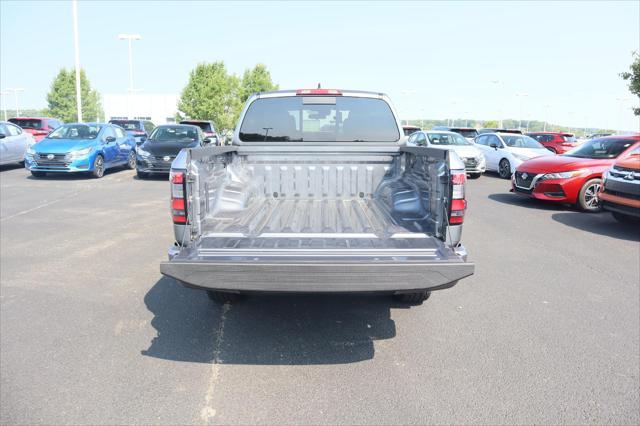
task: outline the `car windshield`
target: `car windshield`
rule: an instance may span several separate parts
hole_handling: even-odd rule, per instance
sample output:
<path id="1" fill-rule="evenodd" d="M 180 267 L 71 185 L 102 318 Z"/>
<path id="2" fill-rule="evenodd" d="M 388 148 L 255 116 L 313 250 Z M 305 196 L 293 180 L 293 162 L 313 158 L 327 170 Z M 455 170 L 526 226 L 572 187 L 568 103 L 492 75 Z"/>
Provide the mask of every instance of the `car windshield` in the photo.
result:
<path id="1" fill-rule="evenodd" d="M 46 137 L 52 139 L 71 139 L 75 140 L 82 139 L 95 139 L 98 135 L 103 126 L 95 124 L 70 124 L 59 127 Z"/>
<path id="2" fill-rule="evenodd" d="M 207 122 L 189 121 L 182 121 L 181 124 L 185 124 L 194 125 L 200 127 L 201 130 L 205 132 L 213 132 L 211 124 Z"/>
<path id="3" fill-rule="evenodd" d="M 427 133 L 430 144 L 437 145 L 471 145 L 471 143 L 461 135 L 457 133 Z"/>
<path id="4" fill-rule="evenodd" d="M 513 134 L 506 135 L 502 133 L 501 137 L 505 143 L 509 147 L 519 148 L 540 149 L 545 149 L 541 144 L 529 136 Z"/>
<path id="5" fill-rule="evenodd" d="M 131 120 L 111 120 L 110 123 L 117 125 L 128 131 L 131 131 L 142 130 L 142 126 L 140 122 L 141 121 Z"/>
<path id="6" fill-rule="evenodd" d="M 43 126 L 42 120 L 36 119 L 22 119 L 12 118 L 8 120 L 8 121 L 24 129 L 42 129 L 42 124 Z"/>
<path id="7" fill-rule="evenodd" d="M 248 142 L 396 142 L 401 138 L 396 120 L 387 102 L 382 99 L 373 98 L 338 96 L 289 96 L 286 97 L 256 99 L 248 108 L 240 129 L 240 140 Z"/>
<path id="8" fill-rule="evenodd" d="M 634 140 L 626 139 L 607 138 L 605 139 L 595 139 L 588 141 L 581 145 L 567 152 L 562 155 L 573 157 L 599 159 L 609 159 L 618 157 L 623 151 L 634 143 Z"/>
<path id="9" fill-rule="evenodd" d="M 190 126 L 161 126 L 155 128 L 148 140 L 151 142 L 179 142 L 189 144 L 197 140 L 198 139 L 197 130 Z"/>

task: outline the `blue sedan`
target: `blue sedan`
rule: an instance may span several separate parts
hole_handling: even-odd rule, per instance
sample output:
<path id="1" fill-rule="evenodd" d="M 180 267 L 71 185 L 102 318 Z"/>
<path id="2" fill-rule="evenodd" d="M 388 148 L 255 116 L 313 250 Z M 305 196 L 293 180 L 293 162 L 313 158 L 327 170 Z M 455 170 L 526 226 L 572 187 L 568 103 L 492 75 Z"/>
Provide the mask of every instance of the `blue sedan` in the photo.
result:
<path id="1" fill-rule="evenodd" d="M 135 139 L 124 131 L 121 127 L 110 124 L 96 123 L 71 123 L 62 125 L 39 142 L 31 146 L 25 155 L 25 167 L 32 172 L 33 177 L 42 177 L 49 173 L 61 173 L 88 172 L 94 177 L 99 178 L 103 176 L 106 169 L 123 165 L 130 169 L 135 169 L 136 164 L 135 145 Z"/>

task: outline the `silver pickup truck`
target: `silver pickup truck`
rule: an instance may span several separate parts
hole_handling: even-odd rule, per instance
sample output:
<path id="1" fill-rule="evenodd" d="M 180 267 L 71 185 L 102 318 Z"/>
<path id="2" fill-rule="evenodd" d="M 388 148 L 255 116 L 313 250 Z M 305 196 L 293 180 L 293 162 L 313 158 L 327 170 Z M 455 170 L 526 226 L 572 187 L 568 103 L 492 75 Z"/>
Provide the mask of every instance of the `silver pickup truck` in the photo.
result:
<path id="1" fill-rule="evenodd" d="M 474 264 L 467 261 L 466 251 L 460 244 L 465 209 L 465 167 L 454 152 L 421 147 L 408 147 L 395 111 L 384 93 L 315 89 L 260 93 L 249 98 L 239 119 L 231 146 L 184 149 L 173 162 L 170 179 L 172 216 L 176 242 L 169 250 L 169 260 L 161 263 L 161 272 L 189 287 L 207 290 L 209 297 L 220 302 L 232 302 L 242 293 L 265 292 L 318 292 L 323 293 L 378 292 L 396 295 L 401 301 L 418 304 L 427 299 L 431 291 L 450 287 L 474 272 Z"/>

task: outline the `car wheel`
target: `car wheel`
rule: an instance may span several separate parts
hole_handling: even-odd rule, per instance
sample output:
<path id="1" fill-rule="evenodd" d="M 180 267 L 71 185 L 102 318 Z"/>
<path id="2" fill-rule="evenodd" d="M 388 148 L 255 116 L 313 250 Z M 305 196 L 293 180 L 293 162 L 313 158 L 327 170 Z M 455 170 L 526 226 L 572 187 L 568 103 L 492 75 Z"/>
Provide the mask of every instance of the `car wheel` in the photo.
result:
<path id="1" fill-rule="evenodd" d="M 416 292 L 395 294 L 394 297 L 399 301 L 403 303 L 418 305 L 421 304 L 430 297 L 431 292 L 426 290 Z"/>
<path id="2" fill-rule="evenodd" d="M 144 172 L 142 172 L 138 170 L 136 170 L 136 174 L 139 180 L 140 179 L 144 179 L 148 177 L 148 174 Z"/>
<path id="3" fill-rule="evenodd" d="M 136 155 L 134 151 L 132 150 L 129 154 L 126 166 L 128 170 L 129 169 L 132 170 L 136 168 Z"/>
<path id="4" fill-rule="evenodd" d="M 473 174 L 469 174 L 469 178 L 472 179 L 476 179 L 480 178 L 481 174 L 482 173 L 471 173 Z"/>
<path id="5" fill-rule="evenodd" d="M 36 171 L 31 171 L 32 176 L 36 178 L 41 178 L 46 176 L 46 172 Z"/>
<path id="6" fill-rule="evenodd" d="M 498 171 L 501 178 L 505 179 L 509 179 L 511 176 L 511 169 L 509 160 L 505 159 L 502 159 L 499 164 L 499 166 Z"/>
<path id="7" fill-rule="evenodd" d="M 102 156 L 103 155 L 97 155 L 94 160 L 93 165 L 93 169 L 91 173 L 94 178 L 103 178 L 105 169 L 104 164 L 104 160 Z"/>
<path id="8" fill-rule="evenodd" d="M 624 223 L 630 223 L 635 224 L 640 223 L 640 218 L 639 218 L 629 215 L 617 212 L 612 212 L 613 217 L 619 222 Z"/>
<path id="9" fill-rule="evenodd" d="M 223 292 L 221 291 L 207 290 L 207 295 L 209 299 L 222 304 L 227 303 L 232 303 L 238 301 L 240 298 L 240 294 L 238 293 Z"/>
<path id="10" fill-rule="evenodd" d="M 579 193 L 578 198 L 577 204 L 580 209 L 586 212 L 596 212 L 601 210 L 598 199 L 598 192 L 601 186 L 601 179 L 596 178 L 588 181 L 583 185 Z"/>

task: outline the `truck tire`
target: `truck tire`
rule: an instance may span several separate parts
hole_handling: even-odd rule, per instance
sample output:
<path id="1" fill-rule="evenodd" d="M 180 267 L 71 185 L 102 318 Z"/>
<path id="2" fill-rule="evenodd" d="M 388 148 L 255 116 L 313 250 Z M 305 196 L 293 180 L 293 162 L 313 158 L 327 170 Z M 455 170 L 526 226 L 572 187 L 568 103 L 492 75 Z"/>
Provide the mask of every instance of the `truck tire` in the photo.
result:
<path id="1" fill-rule="evenodd" d="M 222 304 L 227 303 L 231 303 L 235 302 L 240 299 L 240 294 L 236 293 L 224 292 L 211 290 L 207 290 L 207 294 L 209 299 Z"/>
<path id="2" fill-rule="evenodd" d="M 419 292 L 405 293 L 395 294 L 394 296 L 399 302 L 417 305 L 421 304 L 430 297 L 431 292 L 424 290 Z"/>

